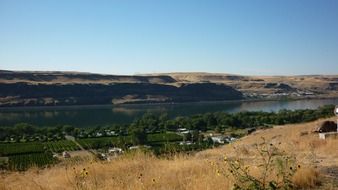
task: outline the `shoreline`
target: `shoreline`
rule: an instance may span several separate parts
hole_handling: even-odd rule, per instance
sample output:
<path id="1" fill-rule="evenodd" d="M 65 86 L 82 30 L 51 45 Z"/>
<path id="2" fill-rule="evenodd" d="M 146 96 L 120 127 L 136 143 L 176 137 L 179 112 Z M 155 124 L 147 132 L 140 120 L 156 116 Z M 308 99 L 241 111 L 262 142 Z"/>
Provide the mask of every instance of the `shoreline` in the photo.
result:
<path id="1" fill-rule="evenodd" d="M 43 106 L 39 105 L 35 106 L 7 106 L 1 107 L 0 105 L 0 111 L 5 111 L 9 110 L 10 111 L 14 111 L 19 109 L 24 110 L 28 110 L 45 109 L 49 110 L 58 109 L 87 108 L 108 108 L 117 107 L 115 108 L 122 107 L 145 106 L 177 105 L 194 104 L 206 104 L 229 103 L 239 103 L 262 102 L 267 102 L 288 101 L 311 100 L 325 100 L 338 99 L 338 97 L 306 97 L 302 98 L 285 98 L 263 99 L 253 99 L 231 100 L 209 101 L 197 101 L 175 102 L 169 102 L 147 103 L 136 103 L 114 104 L 96 104 L 74 105 L 47 105 Z"/>

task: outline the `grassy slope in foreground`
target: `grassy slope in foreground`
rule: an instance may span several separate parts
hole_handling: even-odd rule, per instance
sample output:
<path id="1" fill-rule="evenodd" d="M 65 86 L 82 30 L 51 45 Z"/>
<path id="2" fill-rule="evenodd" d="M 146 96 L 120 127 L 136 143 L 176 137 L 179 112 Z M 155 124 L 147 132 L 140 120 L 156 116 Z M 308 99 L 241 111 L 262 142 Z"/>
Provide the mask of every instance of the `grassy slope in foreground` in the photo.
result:
<path id="1" fill-rule="evenodd" d="M 217 171 L 226 171 L 223 159 L 225 155 L 229 159 L 233 158 L 240 159 L 250 166 L 253 175 L 261 175 L 255 166 L 258 162 L 259 157 L 253 147 L 254 144 L 261 142 L 263 136 L 269 145 L 269 143 L 284 151 L 289 155 L 294 155 L 297 160 L 297 164 L 301 165 L 301 169 L 296 172 L 293 181 L 301 187 L 308 189 L 307 185 L 312 185 L 316 182 L 317 172 L 319 172 L 319 177 L 322 181 L 322 185 L 313 189 L 337 189 L 337 181 L 338 151 L 337 147 L 338 139 L 325 140 L 319 140 L 317 134 L 310 133 L 319 121 L 309 123 L 292 125 L 278 126 L 274 128 L 256 132 L 232 144 L 218 148 L 204 151 L 191 156 L 181 155 L 177 155 L 169 159 L 158 158 L 140 153 L 132 155 L 126 155 L 108 163 L 102 162 L 81 162 L 56 166 L 52 168 L 43 170 L 32 169 L 23 173 L 12 173 L 2 174 L 0 182 L 0 189 L 88 189 L 187 189 L 191 190 L 198 189 L 231 189 L 233 181 L 231 175 L 227 176 Z"/>

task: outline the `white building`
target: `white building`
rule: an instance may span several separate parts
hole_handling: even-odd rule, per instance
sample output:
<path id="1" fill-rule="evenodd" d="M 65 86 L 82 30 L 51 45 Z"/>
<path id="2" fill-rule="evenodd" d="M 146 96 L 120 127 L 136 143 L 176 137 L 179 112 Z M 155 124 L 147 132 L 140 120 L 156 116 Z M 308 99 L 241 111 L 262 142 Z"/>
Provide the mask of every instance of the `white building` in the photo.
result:
<path id="1" fill-rule="evenodd" d="M 215 136 L 211 137 L 211 138 L 214 143 L 218 143 L 223 144 L 226 142 L 226 138 L 223 136 Z"/>
<path id="2" fill-rule="evenodd" d="M 222 144 L 226 143 L 230 143 L 236 140 L 236 138 L 229 136 L 223 136 L 219 135 L 221 136 L 215 136 L 211 137 L 211 138 L 214 143 L 218 143 Z"/>
<path id="3" fill-rule="evenodd" d="M 115 147 L 113 148 L 108 149 L 108 153 L 113 154 L 122 154 L 123 152 L 124 151 L 120 148 Z"/>

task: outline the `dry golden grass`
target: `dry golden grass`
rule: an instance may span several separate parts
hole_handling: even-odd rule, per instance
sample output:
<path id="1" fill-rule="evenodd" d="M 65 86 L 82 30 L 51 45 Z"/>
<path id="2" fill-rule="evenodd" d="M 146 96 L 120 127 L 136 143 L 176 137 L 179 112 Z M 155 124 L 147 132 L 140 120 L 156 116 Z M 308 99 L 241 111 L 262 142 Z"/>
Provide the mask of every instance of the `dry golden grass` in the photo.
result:
<path id="1" fill-rule="evenodd" d="M 301 124 L 297 124 L 278 126 L 270 129 L 257 131 L 250 135 L 243 138 L 232 144 L 218 148 L 208 150 L 198 153 L 198 156 L 203 156 L 207 155 L 212 157 L 222 154 L 234 155 L 236 153 L 241 152 L 244 150 L 237 150 L 244 147 L 248 150 L 253 150 L 253 145 L 262 142 L 263 137 L 268 143 L 272 143 L 279 148 L 291 154 L 295 154 L 299 160 L 303 158 L 307 161 L 306 156 L 313 154 L 324 157 L 328 159 L 338 156 L 338 151 L 337 147 L 338 139 L 333 139 L 323 140 L 319 139 L 317 133 L 312 133 L 318 124 L 325 119 L 321 119 L 317 121 Z M 338 159 L 335 159 L 336 163 L 338 165 Z M 247 155 L 251 153 L 249 152 L 245 151 Z M 238 148 L 234 151 L 233 147 Z M 304 135 L 305 131 L 308 134 Z M 335 118 L 331 118 L 332 121 Z"/>
<path id="2" fill-rule="evenodd" d="M 2 176 L 0 189 L 9 189 L 13 190 L 20 189 L 101 189 L 133 189 L 131 190 L 151 189 L 228 189 L 230 183 L 224 177 L 218 176 L 212 166 L 205 162 L 184 156 L 177 156 L 171 159 L 160 159 L 150 155 L 146 155 L 142 153 L 137 153 L 134 155 L 128 155 L 120 158 L 108 163 L 100 162 L 88 162 L 83 164 L 70 166 L 57 167 L 40 171 L 33 169 L 24 173 L 13 173 Z M 85 172 L 89 172 L 87 176 Z"/>
<path id="3" fill-rule="evenodd" d="M 257 152 L 254 151 L 254 145 L 262 142 L 262 136 L 267 143 L 271 143 L 275 146 L 296 158 L 300 168 L 293 177 L 293 181 L 298 187 L 306 189 L 317 185 L 320 179 L 327 174 L 323 172 L 323 168 L 338 166 L 338 147 L 337 149 L 338 139 L 323 140 L 319 140 L 317 134 L 312 134 L 311 132 L 318 121 L 304 124 L 280 126 L 265 130 L 258 131 L 231 144 L 197 153 L 198 154 L 188 156 L 184 155 L 179 155 L 169 158 L 158 158 L 151 155 L 138 152 L 134 154 L 127 154 L 116 159 L 110 162 L 95 162 L 87 161 L 75 163 L 63 163 L 51 168 L 42 170 L 34 169 L 20 173 L 14 172 L 4 173 L 0 175 L 0 190 L 10 190 L 25 189 L 30 190 L 41 189 L 45 190 L 64 189 L 115 189 L 119 190 L 126 189 L 134 190 L 153 189 L 197 190 L 216 189 L 231 189 L 233 184 L 233 180 L 231 176 L 226 175 L 227 169 L 223 157 L 241 159 L 246 165 L 250 166 L 250 173 L 255 176 L 261 175 L 262 170 L 256 166 L 259 162 Z M 331 181 L 335 181 L 338 177 L 333 176 Z M 269 179 L 274 179 L 276 176 L 269 176 Z M 337 187 L 331 184 L 331 190 Z"/>
<path id="4" fill-rule="evenodd" d="M 320 180 L 319 179 L 319 175 L 318 171 L 313 168 L 309 167 L 311 168 L 300 168 L 295 174 L 292 179 L 295 185 L 300 188 L 307 188 L 314 187 L 319 184 Z"/>

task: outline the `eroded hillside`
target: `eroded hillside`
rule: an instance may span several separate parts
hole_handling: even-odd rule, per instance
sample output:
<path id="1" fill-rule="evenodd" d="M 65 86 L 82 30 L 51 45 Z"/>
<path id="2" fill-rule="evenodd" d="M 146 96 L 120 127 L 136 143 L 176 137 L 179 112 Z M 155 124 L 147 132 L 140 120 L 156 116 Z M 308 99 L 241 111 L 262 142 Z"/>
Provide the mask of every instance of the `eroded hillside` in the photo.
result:
<path id="1" fill-rule="evenodd" d="M 300 98 L 321 98 L 338 97 L 338 76 L 247 76 L 223 74 L 201 73 L 169 73 L 145 75 L 133 75 L 129 76 L 117 75 L 106 75 L 86 73 L 70 72 L 32 72 L 0 71 L 0 106 L 69 105 L 144 103 L 164 103 L 183 102 L 206 101 L 240 100 L 245 99 L 261 99 Z"/>

